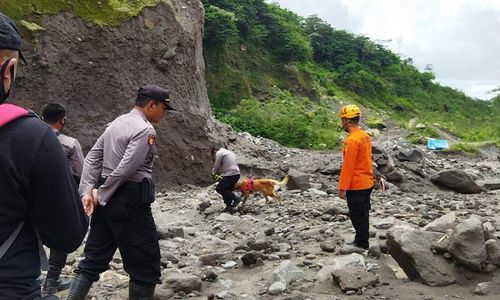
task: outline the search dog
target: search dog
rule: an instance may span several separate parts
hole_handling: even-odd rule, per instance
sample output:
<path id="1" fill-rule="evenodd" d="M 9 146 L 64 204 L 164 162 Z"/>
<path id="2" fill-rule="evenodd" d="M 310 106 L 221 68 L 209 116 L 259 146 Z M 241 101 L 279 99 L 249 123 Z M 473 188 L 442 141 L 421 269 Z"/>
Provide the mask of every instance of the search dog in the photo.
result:
<path id="1" fill-rule="evenodd" d="M 264 196 L 266 200 L 265 204 L 267 205 L 269 201 L 269 197 L 276 199 L 279 205 L 281 205 L 281 198 L 276 192 L 287 185 L 288 181 L 288 174 L 280 181 L 265 178 L 261 179 L 257 179 L 247 178 L 241 179 L 235 184 L 234 188 L 241 191 L 242 195 L 244 198 L 242 203 L 240 209 L 243 209 L 247 201 L 250 194 L 256 193 L 260 193 Z"/>

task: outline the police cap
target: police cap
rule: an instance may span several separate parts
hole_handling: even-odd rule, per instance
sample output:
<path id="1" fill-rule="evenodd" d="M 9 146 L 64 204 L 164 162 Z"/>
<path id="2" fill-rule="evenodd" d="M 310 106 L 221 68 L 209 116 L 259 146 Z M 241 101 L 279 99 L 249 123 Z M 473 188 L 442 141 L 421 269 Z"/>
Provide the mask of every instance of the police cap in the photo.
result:
<path id="1" fill-rule="evenodd" d="M 150 84 L 146 85 L 145 85 L 138 90 L 138 94 L 136 95 L 140 96 L 163 102 L 166 106 L 168 111 L 169 110 L 175 110 L 170 104 L 170 100 L 169 93 L 167 90 L 155 85 Z"/>

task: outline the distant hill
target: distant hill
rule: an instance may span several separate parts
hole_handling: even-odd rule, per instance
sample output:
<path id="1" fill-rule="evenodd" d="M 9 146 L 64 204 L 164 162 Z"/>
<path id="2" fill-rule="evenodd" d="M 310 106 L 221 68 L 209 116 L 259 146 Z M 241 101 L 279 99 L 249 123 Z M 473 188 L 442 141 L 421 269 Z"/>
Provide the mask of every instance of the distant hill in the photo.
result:
<path id="1" fill-rule="evenodd" d="M 287 145 L 310 148 L 334 147 L 338 142 L 338 122 L 335 110 L 344 103 L 357 103 L 368 111 L 364 122 L 373 127 L 382 126 L 382 121 L 391 120 L 413 132 L 409 138 L 416 142 L 423 141 L 429 136 L 438 136 L 436 128 L 449 132 L 467 141 L 500 140 L 500 101 L 483 101 L 470 98 L 461 92 L 434 82 L 435 77 L 430 67 L 422 73 L 414 66 L 411 59 L 404 59 L 366 37 L 335 29 L 316 16 L 304 18 L 275 4 L 268 4 L 261 0 L 203 0 L 206 18 L 205 23 L 204 53 L 207 70 L 207 85 L 211 104 L 218 118 L 231 124 L 236 128 L 277 140 Z M 408 125 L 408 121 L 415 118 L 414 123 L 426 124 L 426 129 L 418 130 Z"/>

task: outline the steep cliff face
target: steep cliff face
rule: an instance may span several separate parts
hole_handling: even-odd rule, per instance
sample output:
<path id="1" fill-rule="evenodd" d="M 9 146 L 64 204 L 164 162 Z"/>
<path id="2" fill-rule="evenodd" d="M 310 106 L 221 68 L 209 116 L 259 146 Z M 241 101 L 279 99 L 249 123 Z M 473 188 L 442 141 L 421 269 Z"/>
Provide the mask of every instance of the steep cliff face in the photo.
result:
<path id="1" fill-rule="evenodd" d="M 145 83 L 157 84 L 170 90 L 173 104 L 179 111 L 168 114 L 161 123 L 156 125 L 159 156 L 156 161 L 155 174 L 163 186 L 178 183 L 199 183 L 207 180 L 211 161 L 210 152 L 216 125 L 210 110 L 204 78 L 204 63 L 202 53 L 202 34 L 204 11 L 201 2 L 197 0 L 173 0 L 161 2 L 158 6 L 145 8 L 139 15 L 116 27 L 100 26 L 89 24 L 67 12 L 52 16 L 44 16 L 40 25 L 46 29 L 38 33 L 34 41 L 26 41 L 25 46 L 34 45 L 27 51 L 29 65 L 21 67 L 12 100 L 38 112 L 45 102 L 54 101 L 64 103 L 68 110 L 67 133 L 79 139 L 85 153 L 89 150 L 106 125 L 117 116 L 130 110 L 138 88 Z"/>

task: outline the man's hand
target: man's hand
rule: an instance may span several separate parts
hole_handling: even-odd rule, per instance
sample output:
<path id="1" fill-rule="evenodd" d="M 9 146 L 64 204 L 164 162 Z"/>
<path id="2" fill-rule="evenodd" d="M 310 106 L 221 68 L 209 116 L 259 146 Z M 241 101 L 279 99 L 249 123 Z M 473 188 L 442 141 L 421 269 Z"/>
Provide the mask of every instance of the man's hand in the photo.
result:
<path id="1" fill-rule="evenodd" d="M 346 198 L 346 191 L 344 190 L 339 190 L 338 193 L 338 197 L 345 200 Z"/>
<path id="2" fill-rule="evenodd" d="M 97 189 L 93 189 L 91 195 L 85 195 L 82 197 L 82 201 L 85 213 L 90 217 L 93 213 L 96 205 L 97 205 L 98 202 Z"/>

